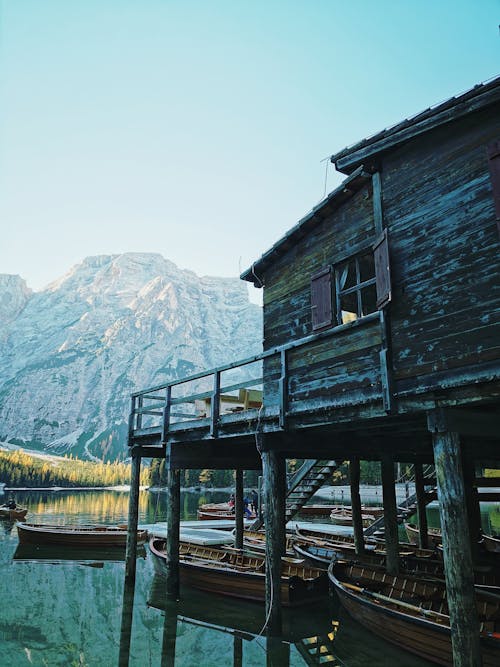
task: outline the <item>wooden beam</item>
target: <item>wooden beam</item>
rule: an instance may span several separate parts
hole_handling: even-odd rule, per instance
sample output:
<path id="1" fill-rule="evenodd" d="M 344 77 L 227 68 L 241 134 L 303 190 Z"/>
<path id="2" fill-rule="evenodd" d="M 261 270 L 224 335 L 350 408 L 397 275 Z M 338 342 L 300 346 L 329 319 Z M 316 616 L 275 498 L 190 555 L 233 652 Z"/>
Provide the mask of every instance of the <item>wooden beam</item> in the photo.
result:
<path id="1" fill-rule="evenodd" d="M 141 458 L 136 449 L 132 448 L 131 478 L 130 483 L 128 521 L 125 572 L 125 578 L 134 582 L 136 573 L 137 542 L 138 512 L 140 480 Z"/>
<path id="2" fill-rule="evenodd" d="M 178 600 L 180 588 L 179 559 L 180 515 L 180 471 L 175 469 L 169 469 L 167 476 L 167 499 L 168 504 L 167 519 L 166 566 L 166 594 L 167 600 Z"/>
<path id="3" fill-rule="evenodd" d="M 349 464 L 350 480 L 351 502 L 353 523 L 354 539 L 356 554 L 363 554 L 365 550 L 364 546 L 363 527 L 362 510 L 360 492 L 360 463 L 359 459 L 355 458 L 350 460 Z"/>
<path id="4" fill-rule="evenodd" d="M 395 491 L 394 464 L 393 460 L 387 456 L 384 456 L 381 461 L 381 470 L 384 512 L 384 526 L 386 553 L 386 568 L 388 573 L 394 575 L 398 574 L 399 570 L 399 548 L 396 495 Z"/>
<path id="5" fill-rule="evenodd" d="M 451 432 L 433 431 L 433 441 L 444 558 L 447 598 L 450 617 L 454 667 L 478 667 L 482 664 L 479 639 L 479 625 L 475 597 L 470 538 L 466 507 L 465 489 L 463 476 L 459 435 Z M 435 414 L 429 422 L 433 423 L 440 416 Z"/>
<path id="6" fill-rule="evenodd" d="M 243 518 L 244 511 L 243 504 L 243 470 L 237 470 L 235 474 L 235 547 L 240 549 L 243 548 L 243 531 L 244 527 Z"/>
<path id="7" fill-rule="evenodd" d="M 490 411 L 472 410 L 464 408 L 460 409 L 454 408 L 438 408 L 428 413 L 428 428 L 432 433 L 447 432 L 454 432 L 464 436 L 472 436 L 480 438 L 491 438 L 500 441 L 500 436 L 498 414 Z"/>
<path id="8" fill-rule="evenodd" d="M 425 492 L 425 484 L 422 464 L 418 463 L 414 464 L 415 488 L 417 499 L 417 511 L 419 530 L 419 547 L 423 549 L 428 549 L 428 526 L 426 510 L 427 500 Z"/>
<path id="9" fill-rule="evenodd" d="M 272 451 L 266 451 L 262 453 L 264 494 L 264 509 L 266 537 L 266 618 L 268 619 L 267 632 L 274 636 L 280 635 L 282 630 L 281 579 L 281 557 L 285 551 L 285 460 Z"/>

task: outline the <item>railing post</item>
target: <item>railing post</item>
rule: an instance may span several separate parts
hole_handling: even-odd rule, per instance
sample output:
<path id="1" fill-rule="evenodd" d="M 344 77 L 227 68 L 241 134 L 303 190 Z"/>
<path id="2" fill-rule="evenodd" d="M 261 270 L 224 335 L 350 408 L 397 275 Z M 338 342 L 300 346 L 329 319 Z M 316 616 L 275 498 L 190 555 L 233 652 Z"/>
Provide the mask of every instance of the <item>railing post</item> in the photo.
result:
<path id="1" fill-rule="evenodd" d="M 280 354 L 281 374 L 279 382 L 279 396 L 280 400 L 279 409 L 279 427 L 284 431 L 286 427 L 286 421 L 288 406 L 288 361 L 286 351 L 286 349 L 281 349 Z"/>
<path id="2" fill-rule="evenodd" d="M 163 414 L 161 443 L 164 448 L 166 447 L 167 440 L 169 428 L 171 405 L 171 400 L 172 388 L 169 384 L 166 389 L 166 394 L 165 405 L 163 410 Z"/>
<path id="3" fill-rule="evenodd" d="M 144 403 L 144 399 L 142 395 L 138 397 L 138 412 L 137 416 L 136 425 L 137 429 L 141 429 L 142 427 L 142 413 L 140 412 L 143 408 Z"/>
<path id="4" fill-rule="evenodd" d="M 131 400 L 131 408 L 129 416 L 128 433 L 128 446 L 131 447 L 133 446 L 133 438 L 135 427 L 135 419 L 136 401 L 136 397 L 132 395 Z"/>
<path id="5" fill-rule="evenodd" d="M 211 404 L 211 416 L 210 433 L 211 437 L 216 438 L 218 434 L 219 419 L 220 413 L 220 395 L 221 371 L 214 371 L 214 380 L 212 397 Z"/>

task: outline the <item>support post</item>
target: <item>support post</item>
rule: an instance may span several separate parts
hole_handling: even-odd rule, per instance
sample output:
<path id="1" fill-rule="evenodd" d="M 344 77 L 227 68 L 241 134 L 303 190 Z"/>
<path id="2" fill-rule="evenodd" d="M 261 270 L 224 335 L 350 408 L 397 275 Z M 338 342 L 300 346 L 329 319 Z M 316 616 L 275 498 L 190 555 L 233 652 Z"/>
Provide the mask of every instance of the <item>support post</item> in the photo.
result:
<path id="1" fill-rule="evenodd" d="M 478 489 L 475 485 L 475 469 L 473 461 L 464 458 L 462 461 L 463 471 L 466 506 L 469 524 L 470 541 L 472 561 L 475 562 L 479 559 L 479 542 L 482 537 L 482 531 L 481 518 Z"/>
<path id="2" fill-rule="evenodd" d="M 136 572 L 137 541 L 138 517 L 138 513 L 140 480 L 141 458 L 136 449 L 132 447 L 131 452 L 132 456 L 130 485 L 128 518 L 127 539 L 126 552 L 125 575 L 126 579 L 134 581 Z"/>
<path id="3" fill-rule="evenodd" d="M 118 667 L 129 667 L 129 662 L 132 628 L 133 610 L 135 590 L 135 581 L 125 578 L 124 585 L 120 635 L 119 658 Z"/>
<path id="4" fill-rule="evenodd" d="M 449 608 L 454 667 L 480 667 L 482 663 L 479 636 L 479 624 L 475 597 L 469 529 L 465 498 L 465 490 L 459 433 L 448 431 L 446 413 L 442 410 L 437 410 L 428 415 L 428 426 L 433 436 L 433 443 L 443 547 L 448 608 Z"/>
<path id="5" fill-rule="evenodd" d="M 350 460 L 349 464 L 350 478 L 351 503 L 353 523 L 354 541 L 356 554 L 363 554 L 365 550 L 364 545 L 363 527 L 362 510 L 360 492 L 360 463 L 359 459 L 355 458 Z"/>
<path id="6" fill-rule="evenodd" d="M 167 600 L 178 600 L 180 587 L 179 580 L 179 554 L 180 520 L 180 470 L 169 468 L 167 478 L 167 501 L 168 505 L 167 516 L 166 571 L 166 594 Z"/>
<path id="7" fill-rule="evenodd" d="M 161 662 L 161 667 L 175 667 L 175 655 L 176 647 L 178 611 L 176 603 L 172 601 L 165 601 L 165 610 L 162 645 Z"/>
<path id="8" fill-rule="evenodd" d="M 266 557 L 266 617 L 268 621 L 267 631 L 269 635 L 275 636 L 281 634 L 282 625 L 281 586 L 281 557 L 285 551 L 285 491 L 286 487 L 285 472 L 285 460 L 273 451 L 262 451 L 265 503 Z"/>
<path id="9" fill-rule="evenodd" d="M 415 489 L 417 500 L 417 512 L 419 531 L 419 545 L 421 549 L 428 549 L 428 526 L 426 510 L 427 501 L 425 491 L 425 487 L 422 464 L 420 463 L 414 463 Z"/>
<path id="10" fill-rule="evenodd" d="M 238 469 L 235 474 L 235 547 L 239 549 L 243 548 L 243 518 L 244 513 L 243 508 L 243 471 Z"/>
<path id="11" fill-rule="evenodd" d="M 384 513 L 384 523 L 386 558 L 386 569 L 389 574 L 396 575 L 399 571 L 399 546 L 397 516 L 397 509 L 394 474 L 394 464 L 391 458 L 384 456 L 381 462 L 381 468 L 383 499 Z"/>

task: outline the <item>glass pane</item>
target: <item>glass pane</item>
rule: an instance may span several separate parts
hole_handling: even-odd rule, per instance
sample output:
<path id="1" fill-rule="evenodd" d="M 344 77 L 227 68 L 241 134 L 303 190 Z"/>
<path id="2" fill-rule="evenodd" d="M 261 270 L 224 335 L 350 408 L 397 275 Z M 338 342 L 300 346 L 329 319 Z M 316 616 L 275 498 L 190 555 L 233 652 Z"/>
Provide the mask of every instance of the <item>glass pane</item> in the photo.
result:
<path id="1" fill-rule="evenodd" d="M 341 291 L 342 290 L 347 289 L 356 285 L 356 279 L 355 262 L 351 260 L 340 265 L 337 270 L 338 272 L 339 287 Z"/>
<path id="2" fill-rule="evenodd" d="M 376 293 L 376 285 L 372 285 L 361 290 L 362 306 L 362 315 L 367 315 L 376 311 L 377 310 L 376 301 L 377 298 Z"/>
<path id="3" fill-rule="evenodd" d="M 371 279 L 375 278 L 375 271 L 374 258 L 372 253 L 368 253 L 359 257 L 360 278 L 361 282 Z"/>
<path id="4" fill-rule="evenodd" d="M 352 293 L 348 295 L 342 295 L 340 300 L 341 308 L 341 322 L 344 323 L 350 322 L 356 320 L 358 316 L 357 311 L 357 293 Z"/>

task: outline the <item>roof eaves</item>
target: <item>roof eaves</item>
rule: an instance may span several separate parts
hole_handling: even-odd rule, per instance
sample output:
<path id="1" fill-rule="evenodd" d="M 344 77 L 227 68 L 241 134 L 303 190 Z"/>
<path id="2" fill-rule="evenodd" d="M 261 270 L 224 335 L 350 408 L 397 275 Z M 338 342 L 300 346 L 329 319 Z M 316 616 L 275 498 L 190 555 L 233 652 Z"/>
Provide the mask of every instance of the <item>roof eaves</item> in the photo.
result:
<path id="1" fill-rule="evenodd" d="M 496 77 L 490 81 L 480 84 L 460 95 L 448 99 L 417 114 L 337 152 L 331 156 L 330 161 L 335 164 L 337 170 L 343 173 L 349 174 L 361 164 L 366 164 L 367 159 L 407 141 L 413 137 L 500 100 L 500 77 Z"/>
<path id="2" fill-rule="evenodd" d="M 370 179 L 371 175 L 364 171 L 362 164 L 335 189 L 321 201 L 305 216 L 254 263 L 240 275 L 240 279 L 253 282 L 256 287 L 263 287 L 263 282 L 261 276 L 265 269 L 300 240 L 314 227 L 337 207 L 356 192 Z"/>

